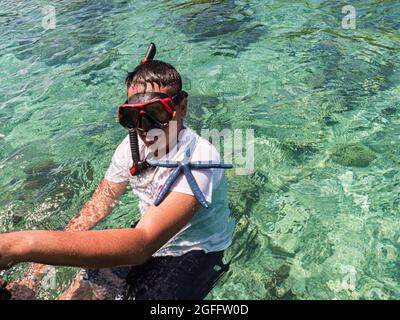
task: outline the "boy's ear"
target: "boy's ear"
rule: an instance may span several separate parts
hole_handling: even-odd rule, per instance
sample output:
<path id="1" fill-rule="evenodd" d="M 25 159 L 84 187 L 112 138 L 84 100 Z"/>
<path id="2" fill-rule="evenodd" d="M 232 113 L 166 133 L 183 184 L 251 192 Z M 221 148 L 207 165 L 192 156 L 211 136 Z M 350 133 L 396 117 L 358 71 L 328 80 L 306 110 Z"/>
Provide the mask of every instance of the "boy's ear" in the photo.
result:
<path id="1" fill-rule="evenodd" d="M 188 100 L 187 97 L 184 97 L 180 103 L 179 105 L 180 111 L 180 113 L 182 117 L 186 116 L 188 104 Z"/>

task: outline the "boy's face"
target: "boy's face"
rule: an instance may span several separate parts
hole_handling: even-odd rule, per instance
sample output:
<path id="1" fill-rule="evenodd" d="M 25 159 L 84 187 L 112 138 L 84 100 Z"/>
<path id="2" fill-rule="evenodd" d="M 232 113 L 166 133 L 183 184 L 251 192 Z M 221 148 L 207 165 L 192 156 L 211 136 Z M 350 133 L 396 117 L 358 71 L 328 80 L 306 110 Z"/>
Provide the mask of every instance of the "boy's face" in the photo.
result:
<path id="1" fill-rule="evenodd" d="M 175 110 L 172 117 L 172 121 L 176 121 L 176 126 L 170 126 L 164 129 L 163 130 L 165 135 L 166 143 L 165 147 L 167 151 L 169 147 L 169 141 L 176 141 L 179 133 L 183 126 L 183 119 L 186 115 L 187 109 L 187 98 L 183 98 L 179 105 L 175 106 Z M 172 93 L 168 87 L 159 87 L 156 83 L 152 84 L 148 83 L 146 87 L 140 86 L 132 86 L 128 87 L 127 96 L 130 97 L 135 94 L 147 92 L 158 92 L 170 95 L 174 94 Z M 146 138 L 146 133 L 138 131 L 138 135 L 147 147 L 149 147 L 158 140 L 156 139 L 151 138 Z"/>

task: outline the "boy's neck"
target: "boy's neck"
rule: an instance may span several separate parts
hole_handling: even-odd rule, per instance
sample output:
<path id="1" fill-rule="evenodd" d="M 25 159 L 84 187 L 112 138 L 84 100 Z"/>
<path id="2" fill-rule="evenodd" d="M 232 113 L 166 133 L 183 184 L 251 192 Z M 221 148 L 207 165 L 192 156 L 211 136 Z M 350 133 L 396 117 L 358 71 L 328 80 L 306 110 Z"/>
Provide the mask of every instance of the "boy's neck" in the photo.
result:
<path id="1" fill-rule="evenodd" d="M 167 155 L 171 152 L 170 151 L 174 149 L 175 147 L 179 142 L 179 138 L 182 132 L 182 131 L 186 129 L 186 128 L 182 123 L 177 130 L 176 139 L 170 139 L 173 141 L 167 141 L 167 145 L 165 149 L 165 155 Z M 154 153 L 154 159 L 157 160 L 161 158 L 162 158 L 163 155 L 159 156 L 159 153 L 157 149 Z"/>

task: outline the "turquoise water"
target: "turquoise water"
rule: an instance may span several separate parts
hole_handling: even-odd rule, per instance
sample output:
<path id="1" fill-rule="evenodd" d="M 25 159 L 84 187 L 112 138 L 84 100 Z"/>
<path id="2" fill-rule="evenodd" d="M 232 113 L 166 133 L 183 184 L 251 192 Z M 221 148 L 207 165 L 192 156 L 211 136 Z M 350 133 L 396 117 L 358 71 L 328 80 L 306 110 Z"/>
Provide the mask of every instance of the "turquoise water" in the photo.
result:
<path id="1" fill-rule="evenodd" d="M 230 186 L 230 203 L 233 216 L 238 220 L 233 245 L 227 252 L 227 259 L 234 257 L 230 270 L 209 295 L 208 299 L 400 299 L 400 222 L 399 218 L 400 164 L 399 156 L 400 102 L 400 4 L 396 1 L 351 1 L 357 12 L 357 30 L 346 30 L 341 27 L 343 2 L 339 1 L 210 1 L 56 1 L 56 29 L 44 30 L 42 24 L 44 1 L 18 1 L 2 0 L 0 13 L 0 232 L 27 229 L 61 229 L 88 199 L 105 172 L 115 148 L 126 133 L 117 123 L 115 106 L 125 97 L 124 77 L 139 61 L 151 40 L 159 47 L 158 58 L 174 64 L 184 77 L 184 85 L 190 95 L 191 113 L 186 123 L 198 131 L 202 128 L 253 128 L 255 132 L 255 172 L 249 176 L 228 175 Z M 138 214 L 137 200 L 128 192 L 114 212 L 98 228 L 128 227 Z M 68 285 L 76 269 L 58 268 L 56 290 L 41 290 L 41 298 L 53 298 Z M 20 276 L 28 266 L 20 264 L 8 272 L 9 280 Z"/>

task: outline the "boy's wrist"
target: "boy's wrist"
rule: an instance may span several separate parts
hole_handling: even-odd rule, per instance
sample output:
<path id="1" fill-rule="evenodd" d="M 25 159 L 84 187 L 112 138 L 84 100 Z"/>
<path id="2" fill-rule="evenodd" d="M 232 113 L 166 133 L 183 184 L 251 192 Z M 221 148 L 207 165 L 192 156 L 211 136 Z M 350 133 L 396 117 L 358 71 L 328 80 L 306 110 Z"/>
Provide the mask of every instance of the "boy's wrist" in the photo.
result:
<path id="1" fill-rule="evenodd" d="M 27 231 L 18 231 L 20 232 L 15 232 L 4 235 L 5 246 L 9 248 L 7 254 L 10 260 L 13 264 L 29 261 L 32 254 L 34 246 L 35 238 L 32 233 L 33 232 Z"/>

